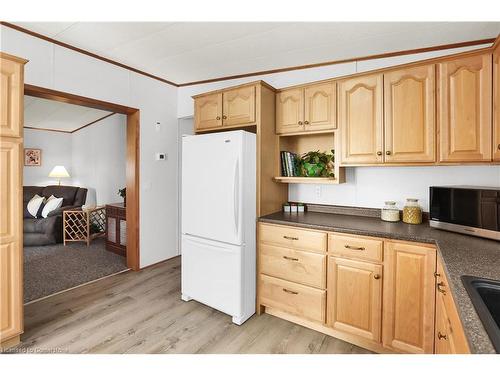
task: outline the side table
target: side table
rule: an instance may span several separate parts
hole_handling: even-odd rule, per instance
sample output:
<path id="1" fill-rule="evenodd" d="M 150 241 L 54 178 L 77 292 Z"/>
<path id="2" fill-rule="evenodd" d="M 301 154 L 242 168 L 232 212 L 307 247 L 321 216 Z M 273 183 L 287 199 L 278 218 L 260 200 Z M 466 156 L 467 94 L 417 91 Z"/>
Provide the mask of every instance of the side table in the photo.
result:
<path id="1" fill-rule="evenodd" d="M 88 247 L 92 239 L 99 237 L 104 236 L 106 232 L 106 228 L 105 224 L 106 218 L 105 206 L 98 206 L 90 209 L 72 210 L 63 211 L 63 232 L 64 246 L 68 242 L 75 242 L 79 241 L 86 242 Z"/>

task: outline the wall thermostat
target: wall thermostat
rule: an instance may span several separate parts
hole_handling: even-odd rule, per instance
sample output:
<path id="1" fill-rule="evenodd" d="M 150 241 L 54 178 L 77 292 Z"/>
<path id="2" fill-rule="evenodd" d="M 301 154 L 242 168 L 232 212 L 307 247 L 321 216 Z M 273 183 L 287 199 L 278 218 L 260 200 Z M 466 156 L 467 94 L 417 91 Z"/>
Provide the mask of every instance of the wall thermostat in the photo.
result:
<path id="1" fill-rule="evenodd" d="M 154 158 L 158 161 L 162 161 L 167 160 L 167 154 L 165 153 L 156 153 L 156 158 Z"/>

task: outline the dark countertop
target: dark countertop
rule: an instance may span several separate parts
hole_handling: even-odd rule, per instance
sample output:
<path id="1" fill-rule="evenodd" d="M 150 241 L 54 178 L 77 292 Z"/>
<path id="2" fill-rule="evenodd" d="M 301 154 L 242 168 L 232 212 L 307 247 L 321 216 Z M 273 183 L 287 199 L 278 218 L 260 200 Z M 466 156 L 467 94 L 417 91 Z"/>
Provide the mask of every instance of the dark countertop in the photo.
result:
<path id="1" fill-rule="evenodd" d="M 500 280 L 500 243 L 496 241 L 444 231 L 432 228 L 428 224 L 412 225 L 401 222 L 395 223 L 384 222 L 378 218 L 329 213 L 309 212 L 298 214 L 278 212 L 260 218 L 259 221 L 264 222 L 302 227 L 306 228 L 395 239 L 437 244 L 438 254 L 442 260 L 450 286 L 469 344 L 472 353 L 496 353 L 494 348 L 476 312 L 460 278 L 463 275 L 469 275 Z"/>

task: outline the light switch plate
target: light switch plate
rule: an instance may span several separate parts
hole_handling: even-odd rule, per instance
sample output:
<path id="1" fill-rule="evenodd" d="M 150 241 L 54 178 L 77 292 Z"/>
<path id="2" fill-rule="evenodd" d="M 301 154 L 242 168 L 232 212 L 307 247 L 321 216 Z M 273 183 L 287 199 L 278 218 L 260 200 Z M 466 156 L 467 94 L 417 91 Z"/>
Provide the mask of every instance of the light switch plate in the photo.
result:
<path id="1" fill-rule="evenodd" d="M 156 153 L 155 158 L 155 160 L 160 161 L 166 161 L 168 157 L 168 154 L 166 153 Z"/>

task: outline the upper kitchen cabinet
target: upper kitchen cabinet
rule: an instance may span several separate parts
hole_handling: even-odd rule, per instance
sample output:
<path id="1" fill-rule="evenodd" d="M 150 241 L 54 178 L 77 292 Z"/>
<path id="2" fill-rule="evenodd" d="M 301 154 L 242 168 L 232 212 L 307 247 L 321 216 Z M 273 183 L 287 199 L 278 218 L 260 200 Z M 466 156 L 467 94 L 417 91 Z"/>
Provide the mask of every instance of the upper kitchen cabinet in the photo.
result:
<path id="1" fill-rule="evenodd" d="M 440 134 L 440 162 L 472 162 L 491 161 L 492 155 L 492 54 L 480 54 L 442 62 L 438 66 L 439 72 L 438 83 L 439 87 L 438 114 Z"/>
<path id="2" fill-rule="evenodd" d="M 500 161 L 500 43 L 493 52 L 493 118 L 493 159 L 496 161 Z"/>
<path id="3" fill-rule="evenodd" d="M 304 130 L 304 94 L 302 88 L 298 88 L 294 89 L 290 89 L 279 92 L 276 96 L 276 133 L 280 134 L 300 132 Z"/>
<path id="4" fill-rule="evenodd" d="M 383 78 L 382 74 L 376 74 L 363 76 L 342 81 L 338 83 L 339 106 L 338 110 L 339 126 L 341 133 L 341 164 L 370 164 L 383 162 Z"/>
<path id="5" fill-rule="evenodd" d="M 22 108 L 23 96 L 23 81 L 24 63 L 20 63 L 18 59 L 12 56 L 5 54 L 1 54 L 0 77 L 1 81 L 0 88 L 0 136 L 22 137 L 23 117 L 23 112 L 18 109 Z"/>
<path id="6" fill-rule="evenodd" d="M 212 129 L 217 128 L 222 126 L 222 93 L 217 93 L 213 94 L 207 95 L 195 98 L 195 131 L 201 130 Z"/>
<path id="7" fill-rule="evenodd" d="M 222 130 L 226 127 L 229 128 L 244 127 L 256 125 L 257 108 L 258 106 L 256 98 L 257 89 L 260 85 L 252 84 L 227 89 L 200 95 L 194 97 L 195 105 L 195 131 L 205 131 Z"/>
<path id="8" fill-rule="evenodd" d="M 385 163 L 400 163 L 435 162 L 435 151 L 435 64 L 392 71 L 384 74 L 384 118 L 385 140 Z"/>
<path id="9" fill-rule="evenodd" d="M 249 124 L 255 123 L 255 93 L 256 89 L 255 86 L 247 86 L 225 91 L 222 93 L 223 101 L 223 114 L 222 118 L 223 122 L 223 126 L 229 126 Z"/>
<path id="10" fill-rule="evenodd" d="M 306 131 L 332 130 L 332 129 L 336 128 L 336 84 L 331 82 L 320 84 L 304 87 L 304 127 Z"/>
<path id="11" fill-rule="evenodd" d="M 335 82 L 327 82 L 299 88 L 295 88 L 282 91 L 277 94 L 276 109 L 277 118 L 276 125 L 276 132 L 280 134 L 304 132 L 311 132 L 332 130 L 336 128 L 336 86 Z"/>

